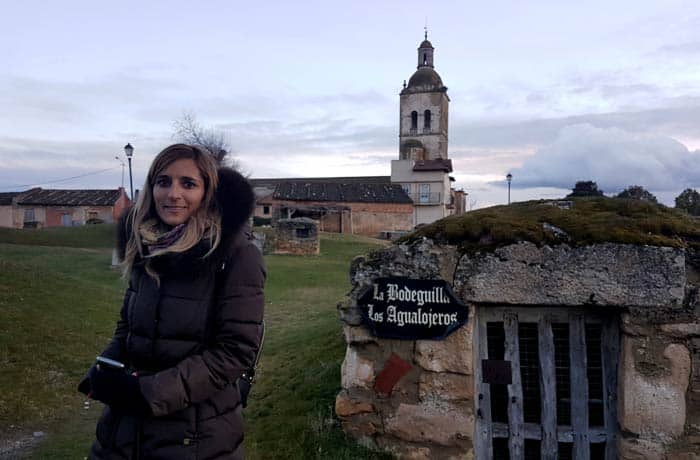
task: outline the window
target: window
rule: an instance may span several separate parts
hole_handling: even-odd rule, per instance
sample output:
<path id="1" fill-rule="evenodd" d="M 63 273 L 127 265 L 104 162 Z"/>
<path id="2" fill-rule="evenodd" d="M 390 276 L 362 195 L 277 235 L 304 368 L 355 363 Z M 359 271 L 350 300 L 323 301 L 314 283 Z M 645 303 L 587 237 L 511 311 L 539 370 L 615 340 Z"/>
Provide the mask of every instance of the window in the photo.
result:
<path id="1" fill-rule="evenodd" d="M 423 65 L 427 65 L 428 63 L 427 53 L 424 53 L 423 56 Z"/>
<path id="2" fill-rule="evenodd" d="M 422 203 L 428 203 L 430 200 L 430 184 L 420 184 L 419 187 L 419 202 Z"/>
<path id="3" fill-rule="evenodd" d="M 25 209 L 24 212 L 24 222 L 35 222 L 35 216 L 34 209 Z"/>
<path id="4" fill-rule="evenodd" d="M 263 214 L 265 215 L 269 215 L 270 213 L 270 206 L 263 206 Z"/>
<path id="5" fill-rule="evenodd" d="M 481 307 L 478 312 L 475 326 L 478 360 L 474 367 L 477 392 L 477 431 L 485 435 L 476 439 L 475 458 L 509 459 L 572 458 L 572 453 L 577 452 L 577 458 L 609 460 L 617 457 L 615 433 L 617 429 L 615 410 L 617 402 L 617 370 L 619 355 L 619 334 L 617 317 L 599 315 L 580 308 L 515 308 Z"/>
<path id="6" fill-rule="evenodd" d="M 411 194 L 411 184 L 401 184 L 401 186 L 405 193 L 410 196 Z"/>
<path id="7" fill-rule="evenodd" d="M 424 131 L 428 131 L 428 133 L 431 129 L 431 111 L 429 110 L 425 110 L 424 113 L 424 128 L 423 126 Z"/>
<path id="8" fill-rule="evenodd" d="M 411 114 L 411 134 L 415 134 L 417 130 L 418 120 L 418 115 L 417 111 L 412 111 Z"/>

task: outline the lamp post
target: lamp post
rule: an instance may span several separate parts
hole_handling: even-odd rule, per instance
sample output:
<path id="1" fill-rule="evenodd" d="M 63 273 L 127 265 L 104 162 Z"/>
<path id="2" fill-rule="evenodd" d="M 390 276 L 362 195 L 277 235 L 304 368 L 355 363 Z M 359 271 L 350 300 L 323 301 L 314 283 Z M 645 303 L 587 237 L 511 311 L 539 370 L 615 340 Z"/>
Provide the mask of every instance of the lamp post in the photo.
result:
<path id="1" fill-rule="evenodd" d="M 122 168 L 121 181 L 121 187 L 123 190 L 124 186 L 124 181 L 125 165 L 123 161 L 119 156 L 115 156 L 115 160 L 116 158 L 120 163 Z"/>
<path id="2" fill-rule="evenodd" d="M 133 191 L 133 187 L 132 170 L 131 161 L 134 149 L 129 142 L 124 148 L 125 153 L 128 161 L 129 167 L 130 190 L 130 195 L 132 203 L 134 199 Z"/>
<path id="3" fill-rule="evenodd" d="M 511 202 L 511 185 L 512 177 L 513 177 L 511 173 L 508 173 L 506 177 L 506 178 L 508 185 L 508 204 L 512 203 Z"/>

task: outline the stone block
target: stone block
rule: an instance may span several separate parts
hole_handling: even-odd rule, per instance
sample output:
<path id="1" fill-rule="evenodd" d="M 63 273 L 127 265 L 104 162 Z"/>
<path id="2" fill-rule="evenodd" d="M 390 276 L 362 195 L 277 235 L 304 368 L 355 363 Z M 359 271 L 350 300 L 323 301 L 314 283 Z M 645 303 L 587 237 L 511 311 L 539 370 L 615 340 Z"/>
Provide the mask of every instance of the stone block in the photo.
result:
<path id="1" fill-rule="evenodd" d="M 643 336 L 647 337 L 654 336 L 658 333 L 656 327 L 650 324 L 646 321 L 640 321 L 638 316 L 630 314 L 622 314 L 620 324 L 621 331 L 625 334 L 635 336 Z"/>
<path id="2" fill-rule="evenodd" d="M 340 417 L 347 417 L 358 414 L 372 412 L 374 411 L 374 405 L 368 402 L 350 398 L 346 393 L 342 392 L 336 397 L 335 406 L 335 412 Z"/>
<path id="3" fill-rule="evenodd" d="M 680 451 L 678 452 L 671 452 L 666 456 L 666 460 L 700 460 L 700 452 L 694 451 Z"/>
<path id="4" fill-rule="evenodd" d="M 398 458 L 401 460 L 430 460 L 434 458 L 432 454 L 430 449 L 426 447 L 418 447 L 416 448 L 407 449 L 403 452 L 399 453 Z"/>
<path id="5" fill-rule="evenodd" d="M 632 439 L 620 438 L 618 443 L 619 457 L 620 460 L 659 460 L 665 457 L 664 452 L 665 450 L 663 444 L 643 439 Z"/>
<path id="6" fill-rule="evenodd" d="M 352 299 L 347 298 L 337 304 L 338 313 L 342 322 L 348 325 L 353 326 L 359 326 L 363 323 L 363 319 L 361 311 L 359 307 L 355 303 Z"/>
<path id="7" fill-rule="evenodd" d="M 354 387 L 371 388 L 375 378 L 375 363 L 368 359 L 359 355 L 355 347 L 347 346 L 346 355 L 341 368 L 341 386 L 346 389 Z"/>
<path id="8" fill-rule="evenodd" d="M 575 306 L 588 305 L 609 306 L 682 307 L 685 294 L 686 278 L 684 253 L 682 249 L 609 243 L 572 248 L 566 245 L 539 247 L 531 242 L 521 242 L 516 244 L 500 248 L 491 253 L 462 258 L 456 272 L 455 284 L 463 301 L 505 304 Z"/>
<path id="9" fill-rule="evenodd" d="M 676 324 L 665 324 L 660 326 L 660 328 L 663 333 L 672 337 L 680 338 L 684 338 L 694 336 L 700 336 L 700 323 L 678 323 Z"/>
<path id="10" fill-rule="evenodd" d="M 649 439 L 655 439 L 667 442 L 682 435 L 686 419 L 686 406 L 685 395 L 689 384 L 690 364 L 690 354 L 685 346 L 678 344 L 666 345 L 661 356 L 656 357 L 659 362 L 655 364 L 666 372 L 645 372 L 639 368 L 638 356 L 643 350 L 655 348 L 645 340 L 623 337 L 621 363 L 621 373 L 619 411 L 619 421 L 622 429 Z M 654 358 L 654 352 L 647 354 L 646 359 Z"/>
<path id="11" fill-rule="evenodd" d="M 466 452 L 448 456 L 446 460 L 474 460 L 474 454 L 473 449 L 469 448 Z"/>
<path id="12" fill-rule="evenodd" d="M 419 404 L 400 404 L 395 413 L 385 419 L 384 427 L 387 433 L 407 441 L 433 443 L 445 446 L 456 446 L 463 439 L 472 437 L 474 422 L 473 415 L 469 414 L 465 408 L 449 404 L 436 404 L 431 402 Z"/>
<path id="13" fill-rule="evenodd" d="M 404 375 L 411 371 L 412 367 L 410 363 L 404 360 L 397 353 L 392 353 L 384 364 L 383 368 L 376 377 L 374 388 L 377 393 L 387 395 L 391 394 L 394 387 Z"/>
<path id="14" fill-rule="evenodd" d="M 356 344 L 377 343 L 377 338 L 371 334 L 368 328 L 361 326 L 353 326 L 345 325 L 343 328 L 344 337 L 347 344 Z"/>
<path id="15" fill-rule="evenodd" d="M 463 374 L 472 374 L 472 344 L 473 316 L 470 312 L 470 319 L 467 324 L 463 326 L 442 341 L 416 341 L 415 352 L 415 362 L 423 368 L 430 371 L 437 372 L 447 372 Z"/>
<path id="16" fill-rule="evenodd" d="M 384 451 L 392 454 L 395 459 L 402 460 L 408 459 L 421 460 L 431 460 L 440 457 L 436 457 L 434 450 L 427 446 L 417 443 L 413 443 L 398 439 L 392 436 L 377 436 L 376 439 L 377 446 Z"/>
<path id="17" fill-rule="evenodd" d="M 434 400 L 457 401 L 472 400 L 474 393 L 474 385 L 472 376 L 439 372 L 423 372 L 420 377 L 419 382 L 419 395 L 421 400 Z"/>
<path id="18" fill-rule="evenodd" d="M 342 427 L 345 432 L 346 433 L 356 438 L 370 438 L 377 434 L 382 432 L 382 426 L 381 419 L 377 414 L 371 413 L 363 413 L 361 414 L 356 414 L 350 417 L 342 419 Z"/>

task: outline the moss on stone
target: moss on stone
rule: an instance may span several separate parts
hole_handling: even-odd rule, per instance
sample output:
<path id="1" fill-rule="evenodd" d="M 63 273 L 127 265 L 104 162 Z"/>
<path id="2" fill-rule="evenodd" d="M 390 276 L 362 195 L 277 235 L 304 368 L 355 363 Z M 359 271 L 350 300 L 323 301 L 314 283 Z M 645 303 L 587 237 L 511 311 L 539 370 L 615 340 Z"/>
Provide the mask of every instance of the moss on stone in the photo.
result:
<path id="1" fill-rule="evenodd" d="M 684 247 L 700 250 L 700 220 L 659 204 L 636 200 L 604 197 L 570 198 L 571 209 L 561 209 L 548 200 L 522 202 L 476 210 L 460 216 L 450 216 L 423 227 L 402 238 L 399 242 L 410 242 L 422 237 L 427 237 L 439 242 L 456 245 L 464 252 L 473 252 L 477 250 L 487 250 L 521 241 L 528 241 L 538 244 L 566 244 L 577 246 L 608 242 L 659 246 Z M 556 229 L 562 230 L 565 234 L 559 233 Z"/>

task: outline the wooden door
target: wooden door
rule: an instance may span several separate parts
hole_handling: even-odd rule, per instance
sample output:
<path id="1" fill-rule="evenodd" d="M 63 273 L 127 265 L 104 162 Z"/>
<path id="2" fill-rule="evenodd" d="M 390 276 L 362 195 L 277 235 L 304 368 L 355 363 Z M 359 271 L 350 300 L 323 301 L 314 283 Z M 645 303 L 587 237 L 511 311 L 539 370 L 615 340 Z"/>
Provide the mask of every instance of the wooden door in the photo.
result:
<path id="1" fill-rule="evenodd" d="M 551 308 L 495 308 L 480 307 L 477 313 L 475 335 L 476 434 L 474 440 L 476 459 L 534 460 L 539 459 L 613 460 L 617 458 L 617 369 L 619 353 L 619 335 L 617 317 L 592 314 L 581 309 Z"/>

